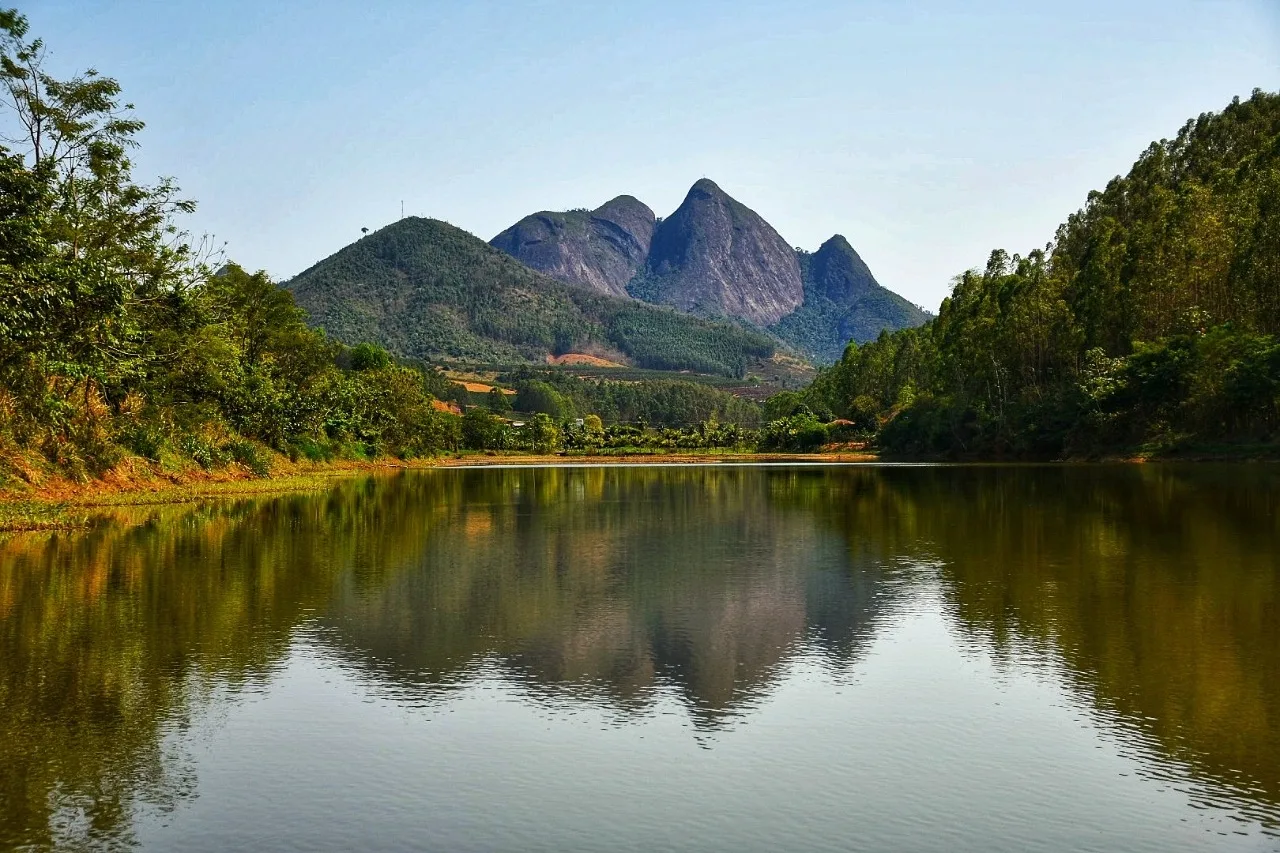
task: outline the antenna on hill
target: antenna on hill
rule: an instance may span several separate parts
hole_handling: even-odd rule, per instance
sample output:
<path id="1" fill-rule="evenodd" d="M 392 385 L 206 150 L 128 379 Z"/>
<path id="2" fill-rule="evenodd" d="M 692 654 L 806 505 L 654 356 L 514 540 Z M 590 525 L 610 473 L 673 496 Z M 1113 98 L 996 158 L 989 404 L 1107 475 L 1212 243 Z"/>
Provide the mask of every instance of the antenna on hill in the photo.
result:
<path id="1" fill-rule="evenodd" d="M 401 200 L 401 218 L 402 220 L 405 216 L 404 211 L 404 202 L 405 201 Z"/>

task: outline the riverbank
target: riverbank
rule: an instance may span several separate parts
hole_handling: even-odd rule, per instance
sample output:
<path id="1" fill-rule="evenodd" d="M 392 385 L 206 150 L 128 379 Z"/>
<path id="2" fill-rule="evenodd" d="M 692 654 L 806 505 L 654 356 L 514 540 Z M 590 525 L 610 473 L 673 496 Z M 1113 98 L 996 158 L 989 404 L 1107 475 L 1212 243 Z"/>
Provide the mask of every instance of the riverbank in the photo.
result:
<path id="1" fill-rule="evenodd" d="M 76 481 L 56 476 L 0 485 L 0 533 L 85 528 L 112 509 L 183 504 L 225 498 L 324 491 L 337 480 L 361 475 L 444 468 L 516 466 L 775 464 L 849 464 L 878 462 L 923 462 L 962 464 L 1008 463 L 1020 460 L 970 460 L 885 457 L 863 449 L 840 448 L 814 453 L 775 453 L 716 451 L 680 451 L 598 454 L 568 452 L 556 454 L 512 454 L 472 452 L 422 459 L 339 460 L 325 463 L 295 462 L 277 456 L 268 476 L 259 476 L 240 464 L 209 471 L 195 467 L 174 471 L 139 458 L 128 459 L 96 480 Z M 1271 445 L 1184 448 L 1178 453 L 1138 453 L 1093 459 L 1060 460 L 1044 464 L 1131 464 L 1177 462 L 1278 462 L 1275 447 Z"/>
<path id="2" fill-rule="evenodd" d="M 845 451 L 806 453 L 744 453 L 732 452 L 714 453 L 689 451 L 684 452 L 595 455 L 579 454 L 533 455 L 469 455 L 439 458 L 431 467 L 537 466 L 542 465 L 644 465 L 701 464 L 834 463 L 864 463 L 878 461 L 877 454 L 865 451 Z"/>
<path id="3" fill-rule="evenodd" d="M 97 479 L 80 482 L 53 475 L 30 482 L 11 483 L 0 489 L 0 532 L 77 529 L 88 527 L 105 509 L 188 503 L 223 498 L 322 491 L 339 479 L 366 474 L 390 474 L 401 471 L 443 468 L 511 466 L 719 464 L 770 463 L 865 463 L 877 460 L 874 454 L 862 451 L 839 451 L 813 454 L 677 452 L 595 455 L 565 453 L 544 455 L 468 453 L 416 460 L 347 460 L 324 463 L 292 462 L 282 457 L 274 461 L 270 476 L 257 476 L 243 466 L 233 465 L 212 471 L 195 468 L 173 471 L 140 459 L 128 459 Z"/>

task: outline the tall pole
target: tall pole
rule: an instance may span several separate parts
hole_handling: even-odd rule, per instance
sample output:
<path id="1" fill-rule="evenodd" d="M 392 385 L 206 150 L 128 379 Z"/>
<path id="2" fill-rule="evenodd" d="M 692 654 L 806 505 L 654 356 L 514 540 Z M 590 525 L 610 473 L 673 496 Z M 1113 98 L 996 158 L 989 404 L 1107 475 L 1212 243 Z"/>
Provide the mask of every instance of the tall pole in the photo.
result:
<path id="1" fill-rule="evenodd" d="M 404 202 L 402 199 L 401 204 L 401 219 L 405 218 L 404 217 Z"/>

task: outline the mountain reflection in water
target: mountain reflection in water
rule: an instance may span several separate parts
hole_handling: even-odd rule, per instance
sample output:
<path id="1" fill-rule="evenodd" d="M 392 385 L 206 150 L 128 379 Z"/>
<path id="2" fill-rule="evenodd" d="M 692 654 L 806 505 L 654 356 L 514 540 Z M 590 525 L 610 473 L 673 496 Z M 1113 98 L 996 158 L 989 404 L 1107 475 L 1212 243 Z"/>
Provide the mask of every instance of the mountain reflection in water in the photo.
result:
<path id="1" fill-rule="evenodd" d="M 1280 480 L 1270 466 L 1124 467 L 679 467 L 439 470 L 342 482 L 326 493 L 119 512 L 86 532 L 0 538 L 0 848 L 131 844 L 139 813 L 171 813 L 201 791 L 200 767 L 180 737 L 194 716 L 229 696 L 267 693 L 299 644 L 355 675 L 370 692 L 407 707 L 447 703 L 485 671 L 521 685 L 526 702 L 584 703 L 608 709 L 619 720 L 644 717 L 662 697 L 678 697 L 697 732 L 745 727 L 800 657 L 836 673 L 854 671 L 884 626 L 921 596 L 937 596 L 950 626 L 971 647 L 1009 666 L 1029 662 L 1085 702 L 1100 725 L 1172 775 L 1192 776 L 1206 802 L 1217 802 L 1274 831 L 1280 826 Z"/>

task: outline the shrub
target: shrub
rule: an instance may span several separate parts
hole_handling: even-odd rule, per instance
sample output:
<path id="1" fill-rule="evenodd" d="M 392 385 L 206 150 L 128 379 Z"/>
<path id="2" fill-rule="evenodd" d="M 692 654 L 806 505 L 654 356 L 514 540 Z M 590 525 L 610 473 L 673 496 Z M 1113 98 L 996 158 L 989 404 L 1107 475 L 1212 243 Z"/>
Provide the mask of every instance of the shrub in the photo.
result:
<path id="1" fill-rule="evenodd" d="M 807 410 L 783 419 L 775 420 L 766 425 L 761 437 L 761 445 L 767 449 L 806 452 L 814 451 L 826 443 L 828 435 L 826 426 Z"/>
<path id="2" fill-rule="evenodd" d="M 267 477 L 271 474 L 270 456 L 268 451 L 260 445 L 247 440 L 238 439 L 232 441 L 225 445 L 224 450 L 233 461 L 243 466 L 256 476 L 261 477 Z"/>

